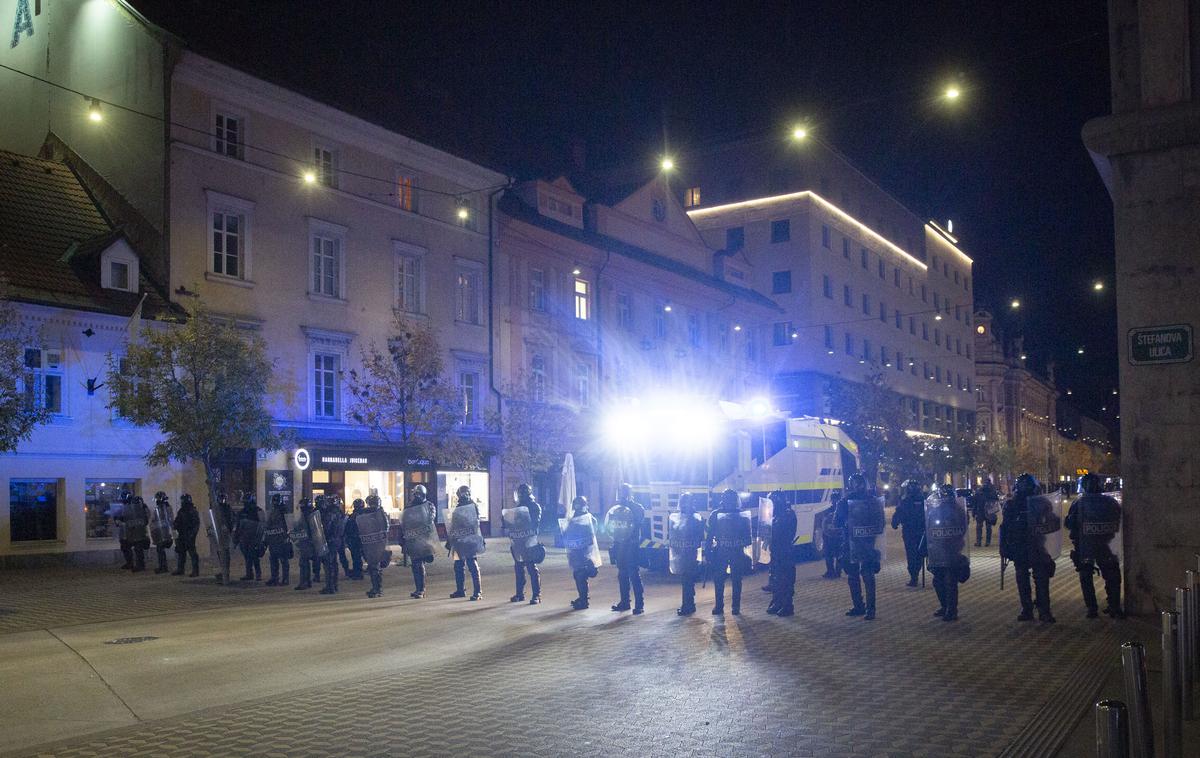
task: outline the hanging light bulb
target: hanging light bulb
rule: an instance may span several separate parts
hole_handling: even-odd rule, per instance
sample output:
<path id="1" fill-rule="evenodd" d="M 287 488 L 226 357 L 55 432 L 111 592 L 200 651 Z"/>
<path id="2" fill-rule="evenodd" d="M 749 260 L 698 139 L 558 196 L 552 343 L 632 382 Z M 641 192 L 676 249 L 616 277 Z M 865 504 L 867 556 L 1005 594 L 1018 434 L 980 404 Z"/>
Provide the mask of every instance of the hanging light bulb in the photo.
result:
<path id="1" fill-rule="evenodd" d="M 91 98 L 90 105 L 88 109 L 88 118 L 92 121 L 97 123 L 103 121 L 103 115 L 101 108 L 100 101 L 96 98 Z"/>

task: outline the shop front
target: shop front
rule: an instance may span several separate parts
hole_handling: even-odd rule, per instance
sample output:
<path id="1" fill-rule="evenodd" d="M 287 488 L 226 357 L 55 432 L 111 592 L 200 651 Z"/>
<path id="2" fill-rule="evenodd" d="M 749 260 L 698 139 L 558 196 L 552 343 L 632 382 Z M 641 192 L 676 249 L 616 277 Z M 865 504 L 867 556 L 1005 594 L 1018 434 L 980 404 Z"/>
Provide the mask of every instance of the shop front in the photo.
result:
<path id="1" fill-rule="evenodd" d="M 437 522 L 445 525 L 455 491 L 462 485 L 469 486 L 479 507 L 482 528 L 485 535 L 490 534 L 488 519 L 489 473 L 483 470 L 442 469 L 428 459 L 410 456 L 395 448 L 346 448 L 338 446 L 297 448 L 292 455 L 292 461 L 300 475 L 302 496 L 334 495 L 341 497 L 348 511 L 354 499 L 367 497 L 373 491 L 380 496 L 382 507 L 396 524 L 414 486 L 424 484 L 428 496 L 437 506 Z"/>

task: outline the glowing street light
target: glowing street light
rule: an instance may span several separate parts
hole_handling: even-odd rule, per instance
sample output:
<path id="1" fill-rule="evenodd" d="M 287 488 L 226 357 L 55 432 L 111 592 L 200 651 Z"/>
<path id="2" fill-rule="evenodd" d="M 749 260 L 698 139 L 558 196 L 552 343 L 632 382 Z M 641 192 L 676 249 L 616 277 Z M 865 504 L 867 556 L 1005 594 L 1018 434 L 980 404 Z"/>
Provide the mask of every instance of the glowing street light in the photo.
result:
<path id="1" fill-rule="evenodd" d="M 1022 305 L 1019 299 L 1014 298 L 1009 305 L 1013 309 L 1017 309 Z"/>
<path id="2" fill-rule="evenodd" d="M 797 141 L 804 141 L 809 135 L 808 129 L 803 126 L 795 126 L 792 132 L 793 139 Z"/>
<path id="3" fill-rule="evenodd" d="M 88 118 L 93 122 L 97 123 L 103 121 L 103 115 L 101 110 L 100 101 L 96 98 L 92 98 L 90 104 L 88 111 Z"/>
<path id="4" fill-rule="evenodd" d="M 759 397 L 751 400 L 748 404 L 749 415 L 753 418 L 759 419 L 764 418 L 771 413 L 771 405 L 769 400 L 765 398 Z"/>
<path id="5" fill-rule="evenodd" d="M 947 101 L 955 101 L 961 97 L 961 91 L 959 87 L 955 85 L 950 85 L 945 88 L 943 95 Z"/>
<path id="6" fill-rule="evenodd" d="M 660 165 L 661 169 L 665 172 L 673 170 L 676 167 L 672 158 L 668 156 L 662 158 Z"/>
<path id="7" fill-rule="evenodd" d="M 1079 347 L 1078 349 L 1077 347 L 1077 354 L 1081 355 L 1085 352 L 1083 347 Z"/>
<path id="8" fill-rule="evenodd" d="M 461 221 L 466 221 L 469 217 L 469 209 L 465 206 L 460 206 L 457 210 L 456 214 L 457 218 Z"/>
<path id="9" fill-rule="evenodd" d="M 664 305 L 662 310 L 667 313 L 669 313 L 673 311 L 672 306 L 669 304 L 665 304 L 667 305 Z"/>
<path id="10" fill-rule="evenodd" d="M 302 178 L 305 184 L 312 185 L 316 183 L 317 179 L 316 173 L 312 170 L 308 170 L 303 173 Z"/>
<path id="11" fill-rule="evenodd" d="M 1103 281 L 1099 281 L 1094 282 L 1093 286 L 1093 290 L 1099 292 L 1104 290 L 1104 285 Z"/>

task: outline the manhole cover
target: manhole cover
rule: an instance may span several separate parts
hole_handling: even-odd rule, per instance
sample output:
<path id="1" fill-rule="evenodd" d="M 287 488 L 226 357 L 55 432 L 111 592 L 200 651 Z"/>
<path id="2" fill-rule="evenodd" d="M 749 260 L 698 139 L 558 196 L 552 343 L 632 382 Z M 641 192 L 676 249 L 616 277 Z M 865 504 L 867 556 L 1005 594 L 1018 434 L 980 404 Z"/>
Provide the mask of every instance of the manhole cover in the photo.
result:
<path id="1" fill-rule="evenodd" d="M 160 639 L 155 636 L 139 636 L 137 637 L 127 637 L 115 639 L 107 642 L 105 644 L 115 645 L 134 644 Z"/>

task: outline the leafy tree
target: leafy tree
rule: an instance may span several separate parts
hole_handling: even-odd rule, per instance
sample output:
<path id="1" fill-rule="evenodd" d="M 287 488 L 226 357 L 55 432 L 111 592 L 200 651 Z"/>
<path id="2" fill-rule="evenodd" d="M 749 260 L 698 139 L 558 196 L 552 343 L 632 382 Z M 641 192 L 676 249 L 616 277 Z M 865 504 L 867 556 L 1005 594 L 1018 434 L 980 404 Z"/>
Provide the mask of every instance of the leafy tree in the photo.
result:
<path id="1" fill-rule="evenodd" d="M 419 456 L 436 460 L 446 466 L 477 467 L 481 459 L 480 452 L 461 435 L 464 410 L 460 393 L 445 377 L 443 353 L 436 335 L 428 324 L 409 320 L 399 313 L 394 320 L 394 331 L 384 350 L 373 344 L 363 350 L 361 371 L 353 368 L 348 374 L 348 386 L 355 403 L 350 416 L 357 422 L 369 427 L 383 440 L 398 443 Z"/>
<path id="2" fill-rule="evenodd" d="M 4 281 L 0 279 L 0 453 L 11 451 L 30 436 L 36 426 L 47 421 L 50 415 L 47 409 L 29 401 L 23 389 L 24 366 L 24 350 L 36 341 L 22 326 L 15 307 L 7 298 L 7 288 Z"/>
<path id="3" fill-rule="evenodd" d="M 997 483 L 1010 480 L 1017 465 L 1017 454 L 1015 448 L 1002 441 L 993 439 L 979 445 L 977 449 L 975 465 L 985 475 L 994 477 Z"/>
<path id="4" fill-rule="evenodd" d="M 173 460 L 180 463 L 199 462 L 204 469 L 210 504 L 215 504 L 219 485 L 214 463 L 223 450 L 248 448 L 279 450 L 286 442 L 272 427 L 272 418 L 267 406 L 273 371 L 260 336 L 215 317 L 201 306 L 195 306 L 182 323 L 142 330 L 137 340 L 129 344 L 123 359 L 109 354 L 107 381 L 110 391 L 110 407 L 138 426 L 157 426 L 163 436 L 144 457 L 149 465 L 164 466 Z"/>
<path id="5" fill-rule="evenodd" d="M 1035 451 L 1028 441 L 1023 441 L 1017 447 L 1015 453 L 1015 471 L 1032 473 L 1040 479 L 1044 476 L 1047 461 Z"/>
<path id="6" fill-rule="evenodd" d="M 966 473 L 973 469 L 978 453 L 977 444 L 971 436 L 960 434 L 954 434 L 948 437 L 935 439 L 926 444 L 925 457 L 935 479 L 941 481 L 946 474 L 953 475 Z"/>
<path id="7" fill-rule="evenodd" d="M 523 377 L 518 383 L 505 388 L 501 412 L 495 421 L 503 440 L 502 462 L 506 470 L 515 473 L 524 481 L 531 481 L 538 475 L 553 471 L 570 449 L 576 430 L 578 417 L 576 412 L 569 407 L 537 400 L 527 377 Z"/>
<path id="8" fill-rule="evenodd" d="M 862 469 L 869 482 L 876 482 L 882 465 L 902 477 L 920 471 L 918 444 L 905 433 L 909 416 L 902 405 L 900 395 L 889 388 L 885 374 L 878 373 L 866 376 L 864 382 L 832 381 L 827 385 L 827 397 L 830 414 L 841 421 L 846 432 L 858 445 Z"/>

